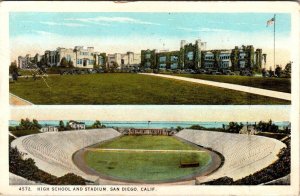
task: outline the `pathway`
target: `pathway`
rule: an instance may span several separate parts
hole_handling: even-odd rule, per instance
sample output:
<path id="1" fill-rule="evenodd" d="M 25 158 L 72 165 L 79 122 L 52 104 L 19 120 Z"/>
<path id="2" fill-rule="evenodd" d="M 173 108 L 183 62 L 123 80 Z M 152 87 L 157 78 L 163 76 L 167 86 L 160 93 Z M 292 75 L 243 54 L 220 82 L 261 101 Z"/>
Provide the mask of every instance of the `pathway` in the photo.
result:
<path id="1" fill-rule="evenodd" d="M 23 106 L 28 105 L 32 105 L 34 104 L 17 96 L 11 93 L 9 95 L 9 99 L 10 105 L 14 105 Z"/>
<path id="2" fill-rule="evenodd" d="M 271 97 L 286 100 L 291 101 L 291 94 L 289 93 L 280 92 L 271 90 L 269 90 L 258 88 L 246 86 L 234 84 L 226 83 L 211 81 L 200 79 L 188 78 L 184 77 L 176 76 L 161 74 L 146 73 L 142 73 L 140 74 L 153 76 L 166 78 L 179 80 L 191 82 L 201 84 L 213 86 L 223 88 L 239 91 L 258 95 Z"/>

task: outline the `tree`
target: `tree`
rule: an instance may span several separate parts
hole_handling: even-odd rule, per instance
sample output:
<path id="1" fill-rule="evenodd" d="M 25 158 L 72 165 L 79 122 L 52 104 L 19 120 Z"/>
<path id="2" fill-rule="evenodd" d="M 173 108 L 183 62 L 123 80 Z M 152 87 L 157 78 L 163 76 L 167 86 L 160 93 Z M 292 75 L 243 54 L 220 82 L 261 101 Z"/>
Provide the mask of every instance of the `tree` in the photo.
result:
<path id="1" fill-rule="evenodd" d="M 72 62 L 71 59 L 68 63 L 68 67 L 73 68 L 74 66 L 73 60 Z"/>
<path id="2" fill-rule="evenodd" d="M 61 120 L 59 122 L 59 131 L 63 131 L 65 128 L 64 122 Z"/>
<path id="3" fill-rule="evenodd" d="M 18 68 L 16 62 L 11 62 L 9 69 L 9 73 L 11 74 L 15 72 L 18 72 Z"/>
<path id="4" fill-rule="evenodd" d="M 42 126 L 40 125 L 36 119 L 32 119 L 34 120 L 32 121 L 35 128 L 41 129 Z"/>
<path id="5" fill-rule="evenodd" d="M 267 122 L 261 121 L 256 125 L 256 129 L 262 132 L 271 132 L 275 133 L 278 132 L 279 129 L 277 125 L 273 124 L 272 120 L 270 120 Z"/>
<path id="6" fill-rule="evenodd" d="M 106 127 L 98 120 L 96 120 L 92 126 L 92 128 L 101 128 Z"/>
<path id="7" fill-rule="evenodd" d="M 64 67 L 68 67 L 69 65 L 69 64 L 65 57 L 64 57 L 61 59 L 60 66 Z"/>
<path id="8" fill-rule="evenodd" d="M 117 62 L 112 62 L 112 65 L 110 67 L 110 72 L 113 72 L 111 73 L 115 72 L 115 71 L 119 66 Z"/>
<path id="9" fill-rule="evenodd" d="M 271 68 L 270 68 L 268 72 L 269 73 L 269 77 L 273 77 L 275 73 L 274 72 Z"/>
<path id="10" fill-rule="evenodd" d="M 291 75 L 291 66 L 292 62 L 289 62 L 285 67 L 284 72 L 287 78 L 288 76 L 290 79 Z"/>
<path id="11" fill-rule="evenodd" d="M 17 81 L 19 75 L 18 72 L 18 68 L 16 62 L 12 62 L 10 65 L 9 70 L 9 74 L 13 75 L 12 76 L 12 79 L 16 81 Z"/>
<path id="12" fill-rule="evenodd" d="M 265 77 L 267 76 L 267 72 L 265 68 L 263 68 L 262 71 L 262 76 Z"/>
<path id="13" fill-rule="evenodd" d="M 237 122 L 230 122 L 227 130 L 230 132 L 235 133 L 239 133 L 239 132 L 242 128 L 244 125 L 242 123 L 238 124 Z"/>
<path id="14" fill-rule="evenodd" d="M 278 65 L 277 64 L 275 71 L 275 75 L 278 77 L 280 77 L 282 72 L 282 68 Z"/>

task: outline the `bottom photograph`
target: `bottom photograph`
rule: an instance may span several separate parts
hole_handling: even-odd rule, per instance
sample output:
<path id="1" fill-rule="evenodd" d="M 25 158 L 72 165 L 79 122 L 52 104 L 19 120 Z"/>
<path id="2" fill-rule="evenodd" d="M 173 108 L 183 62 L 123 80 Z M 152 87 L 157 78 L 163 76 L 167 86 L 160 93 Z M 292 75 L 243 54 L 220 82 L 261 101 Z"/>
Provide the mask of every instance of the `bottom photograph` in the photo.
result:
<path id="1" fill-rule="evenodd" d="M 119 122 L 115 121 L 83 120 L 37 120 L 30 118 L 9 121 L 9 185 L 126 185 L 150 184 L 183 185 L 290 185 L 291 159 L 291 123 L 286 121 L 282 122 L 267 121 L 247 122 L 185 122 L 137 121 Z"/>

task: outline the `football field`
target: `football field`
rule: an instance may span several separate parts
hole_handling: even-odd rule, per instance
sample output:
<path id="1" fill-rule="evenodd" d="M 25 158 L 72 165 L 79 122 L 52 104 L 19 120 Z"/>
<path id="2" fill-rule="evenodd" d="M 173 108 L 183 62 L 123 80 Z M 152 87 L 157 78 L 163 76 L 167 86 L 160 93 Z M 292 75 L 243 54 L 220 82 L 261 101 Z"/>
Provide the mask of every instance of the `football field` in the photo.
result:
<path id="1" fill-rule="evenodd" d="M 97 145 L 91 148 L 87 148 L 84 154 L 84 158 L 87 165 L 101 175 L 115 179 L 126 181 L 149 182 L 156 182 L 171 181 L 190 178 L 198 174 L 199 175 L 209 167 L 212 161 L 212 158 L 209 151 L 205 150 L 191 144 L 181 141 L 174 137 L 168 136 L 156 136 L 145 135 L 141 136 L 123 136 L 114 140 Z M 200 166 L 182 167 L 182 164 L 194 164 L 198 162 Z"/>

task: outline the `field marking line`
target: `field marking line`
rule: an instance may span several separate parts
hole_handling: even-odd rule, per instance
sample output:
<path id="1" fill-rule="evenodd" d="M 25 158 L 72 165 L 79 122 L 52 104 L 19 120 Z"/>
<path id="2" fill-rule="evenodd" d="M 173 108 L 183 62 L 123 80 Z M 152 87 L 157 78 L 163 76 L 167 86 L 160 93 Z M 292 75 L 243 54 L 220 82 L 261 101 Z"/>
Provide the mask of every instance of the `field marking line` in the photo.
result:
<path id="1" fill-rule="evenodd" d="M 291 94 L 282 92 L 264 89 L 253 87 L 246 86 L 234 84 L 220 82 L 212 81 L 201 79 L 190 78 L 179 76 L 174 76 L 161 74 L 147 73 L 140 73 L 138 74 L 153 76 L 166 78 L 180 80 L 190 82 L 218 87 L 223 88 L 234 90 L 248 93 L 260 95 L 270 97 L 286 100 L 291 101 Z"/>
<path id="2" fill-rule="evenodd" d="M 93 148 L 86 148 L 86 150 L 91 151 L 97 151 L 95 152 L 100 151 L 121 151 L 138 152 L 205 152 L 207 151 L 199 150 L 158 150 L 142 149 L 112 149 L 114 148 L 109 149 Z"/>
<path id="3" fill-rule="evenodd" d="M 9 93 L 10 105 L 34 105 L 34 104 L 18 96 L 11 93 Z"/>

